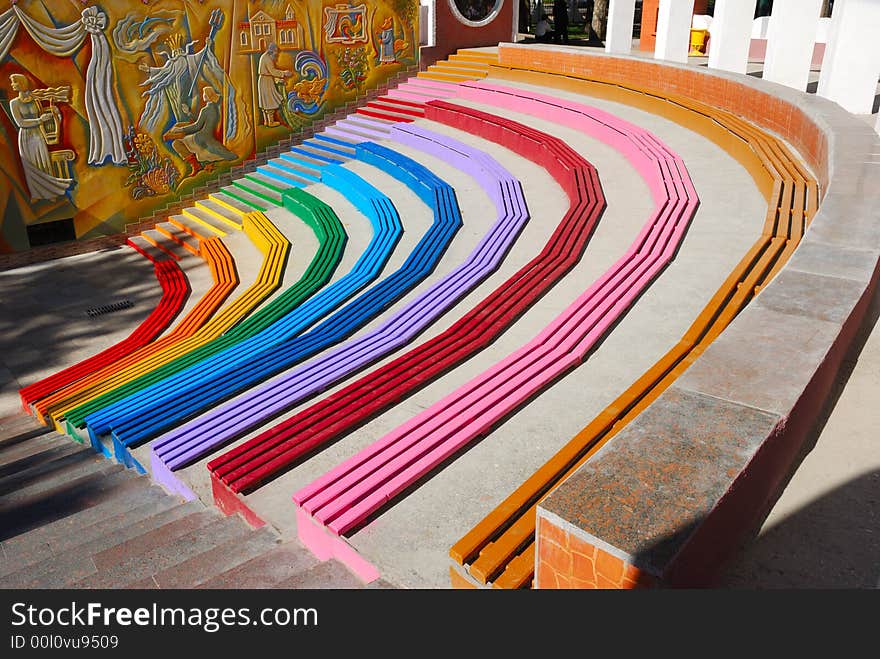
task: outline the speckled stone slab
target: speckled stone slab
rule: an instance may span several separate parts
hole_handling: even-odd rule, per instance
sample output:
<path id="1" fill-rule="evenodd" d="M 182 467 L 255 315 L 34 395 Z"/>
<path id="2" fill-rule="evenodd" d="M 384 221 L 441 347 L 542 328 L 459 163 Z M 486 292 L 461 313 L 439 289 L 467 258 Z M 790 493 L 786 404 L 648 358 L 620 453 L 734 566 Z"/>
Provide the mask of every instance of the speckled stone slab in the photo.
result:
<path id="1" fill-rule="evenodd" d="M 662 575 L 666 565 L 688 540 L 693 531 L 728 492 L 737 475 L 745 468 L 763 441 L 776 430 L 780 421 L 778 416 L 711 397 L 671 387 L 613 440 L 545 499 L 539 507 L 539 515 L 546 511 L 582 530 L 587 538 L 638 567 L 658 576 Z"/>
<path id="2" fill-rule="evenodd" d="M 679 387 L 782 416 L 787 415 L 802 395 L 804 387 L 825 359 L 830 346 L 840 331 L 840 324 L 777 311 L 759 306 L 757 302 L 743 311 L 676 382 Z"/>

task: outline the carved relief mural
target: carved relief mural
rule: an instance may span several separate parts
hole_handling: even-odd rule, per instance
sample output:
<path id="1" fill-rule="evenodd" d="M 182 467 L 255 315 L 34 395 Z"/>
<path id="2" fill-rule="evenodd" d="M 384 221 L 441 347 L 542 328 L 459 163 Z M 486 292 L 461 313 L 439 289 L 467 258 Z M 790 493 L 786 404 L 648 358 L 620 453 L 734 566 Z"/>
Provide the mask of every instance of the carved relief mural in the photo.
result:
<path id="1" fill-rule="evenodd" d="M 126 224 L 148 216 L 230 168 L 382 82 L 402 68 L 417 64 L 418 0 L 366 0 L 346 4 L 330 0 L 118 0 L 113 2 L 17 0 L 0 13 L 0 128 L 5 139 L 0 144 L 0 253 L 28 249 L 27 225 L 72 218 L 78 239 L 123 231 Z"/>

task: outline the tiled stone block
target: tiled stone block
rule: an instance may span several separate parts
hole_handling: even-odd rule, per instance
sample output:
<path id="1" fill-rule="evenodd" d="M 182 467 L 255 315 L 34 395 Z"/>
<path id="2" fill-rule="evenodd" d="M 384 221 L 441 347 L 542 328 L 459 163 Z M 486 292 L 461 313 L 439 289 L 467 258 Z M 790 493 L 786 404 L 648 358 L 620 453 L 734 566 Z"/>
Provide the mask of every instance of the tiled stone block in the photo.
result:
<path id="1" fill-rule="evenodd" d="M 788 415 L 801 396 L 806 382 L 810 380 L 825 359 L 832 344 L 840 330 L 840 324 L 777 311 L 759 305 L 757 301 L 746 308 L 734 321 L 677 380 L 678 387 L 779 415 Z"/>
<path id="2" fill-rule="evenodd" d="M 598 585 L 602 578 L 617 585 L 632 577 L 627 564 L 660 578 L 699 525 L 730 490 L 738 475 L 745 469 L 767 437 L 777 432 L 780 417 L 722 400 L 672 387 L 573 475 L 561 484 L 539 505 L 539 563 L 556 572 L 572 570 L 571 541 L 563 547 L 547 538 L 558 536 L 543 517 L 554 516 L 570 526 L 562 530 L 577 533 L 584 542 L 597 548 L 595 567 Z M 577 552 L 589 557 L 588 550 L 581 546 Z M 542 588 L 540 574 L 536 583 Z"/>

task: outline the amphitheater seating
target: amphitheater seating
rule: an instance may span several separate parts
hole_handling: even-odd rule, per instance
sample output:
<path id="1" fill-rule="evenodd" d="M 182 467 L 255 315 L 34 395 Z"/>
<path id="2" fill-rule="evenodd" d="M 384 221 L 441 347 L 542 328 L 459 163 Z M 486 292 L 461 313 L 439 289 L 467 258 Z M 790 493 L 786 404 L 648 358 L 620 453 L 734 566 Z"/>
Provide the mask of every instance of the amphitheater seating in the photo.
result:
<path id="1" fill-rule="evenodd" d="M 733 152 L 739 148 L 729 142 L 732 133 L 753 151 L 752 157 L 764 171 L 764 177 L 773 182 L 763 233 L 731 273 L 676 346 L 659 360 L 532 476 L 450 548 L 453 583 L 464 583 L 456 571 L 461 570 L 475 582 L 502 588 L 531 587 L 534 571 L 536 506 L 552 489 L 592 456 L 666 389 L 729 323 L 761 287 L 776 274 L 796 246 L 818 202 L 816 183 L 781 142 L 732 115 L 678 96 L 668 101 L 686 109 L 690 115 L 687 125 L 693 126 L 699 118 L 716 127 L 714 131 L 707 127 L 706 134 Z M 578 83 L 556 76 L 508 76 L 581 91 Z M 768 190 L 768 184 L 759 181 L 759 187 Z"/>
<path id="2" fill-rule="evenodd" d="M 352 270 L 342 278 L 302 303 L 281 319 L 268 325 L 259 332 L 228 347 L 198 364 L 135 394 L 139 408 L 169 402 L 173 405 L 185 402 L 192 409 L 221 382 L 221 372 L 233 378 L 243 365 L 263 354 L 273 354 L 273 346 L 294 336 L 349 299 L 378 276 L 394 248 L 402 231 L 402 226 L 395 210 L 386 196 L 346 169 L 336 166 L 328 166 L 321 176 L 326 183 L 343 191 L 370 220 L 374 227 L 373 239 Z M 86 420 L 91 432 L 105 434 L 113 423 L 115 428 L 127 423 L 138 426 L 140 414 L 131 414 L 131 400 L 125 399 L 116 405 L 100 411 Z M 154 413 L 149 419 L 151 428 L 159 427 L 159 417 Z M 192 391 L 193 399 L 184 398 L 183 391 Z M 205 379 L 210 379 L 210 386 L 203 386 Z"/>
<path id="3" fill-rule="evenodd" d="M 408 123 L 413 121 L 414 114 L 407 111 L 390 105 L 386 105 L 378 102 L 369 102 L 364 106 L 357 109 L 355 114 L 365 117 L 379 119 L 390 122 L 395 122 Z"/>
<path id="4" fill-rule="evenodd" d="M 498 63 L 498 56 L 493 53 L 488 53 L 470 49 L 463 49 L 450 56 L 446 60 L 428 66 L 426 70 L 416 75 L 420 79 L 435 80 L 445 82 L 463 82 L 469 80 L 485 78 L 488 73 L 490 65 Z"/>
<path id="5" fill-rule="evenodd" d="M 518 182 L 492 159 L 481 152 L 461 143 L 424 129 L 396 126 L 391 132 L 396 140 L 426 151 L 477 177 L 495 202 L 498 213 L 497 221 L 472 254 L 453 271 L 388 319 L 377 329 L 285 374 L 276 381 L 271 381 L 214 410 L 195 424 L 186 444 L 178 444 L 175 453 L 162 453 L 167 464 L 172 469 L 188 460 L 193 446 L 201 453 L 256 425 L 287 407 L 327 387 L 340 378 L 372 362 L 410 340 L 496 268 L 528 218 L 525 200 Z M 258 461 L 268 459 L 262 452 L 272 448 L 271 443 L 257 439 L 236 451 L 236 456 L 244 452 L 261 454 Z M 239 467 L 238 461 L 226 459 L 228 469 Z"/>
<path id="6" fill-rule="evenodd" d="M 189 287 L 185 276 L 175 260 L 162 251 L 139 245 L 134 240 L 129 240 L 128 245 L 153 262 L 155 275 L 162 289 L 162 297 L 154 310 L 129 336 L 112 346 L 82 361 L 21 389 L 19 393 L 25 410 L 33 402 L 122 358 L 148 343 L 166 329 L 180 311 L 189 293 Z"/>
<path id="7" fill-rule="evenodd" d="M 208 467 L 213 471 L 215 498 L 231 508 L 234 504 L 227 495 L 228 489 L 234 493 L 245 492 L 257 487 L 259 483 L 285 468 L 294 460 L 315 447 L 316 443 L 309 440 L 309 432 L 297 433 L 297 419 L 308 420 L 308 429 L 315 428 L 315 408 L 309 408 L 292 419 L 268 430 L 211 462 Z M 631 136 L 628 140 L 620 130 L 624 123 L 609 115 L 589 108 L 585 108 L 591 115 L 572 113 L 572 105 L 566 110 L 570 116 L 559 116 L 559 109 L 552 98 L 544 97 L 540 112 L 566 123 L 573 123 L 582 130 L 591 121 L 601 125 L 593 128 L 591 132 L 598 133 L 629 156 L 634 165 L 643 172 L 658 200 L 668 200 L 660 179 L 651 176 L 651 161 L 645 159 L 641 152 L 642 146 Z M 365 387 L 373 380 L 373 374 L 368 374 L 362 381 Z M 505 90 L 496 89 L 485 93 L 496 97 Z M 629 131 L 635 134 L 642 133 L 630 126 Z M 345 411 L 356 415 L 355 410 L 351 409 Z M 303 424 L 298 425 L 304 431 Z"/>
<path id="8" fill-rule="evenodd" d="M 346 193 L 365 214 L 381 223 L 395 214 L 389 200 L 370 195 L 341 164 L 353 156 L 382 168 L 400 166 L 397 155 L 368 141 L 393 138 L 418 148 L 430 139 L 438 156 L 452 141 L 410 123 L 421 116 L 497 141 L 547 166 L 573 200 L 571 208 L 541 254 L 444 333 L 210 462 L 217 505 L 231 512 L 235 495 L 252 491 L 318 447 L 362 423 L 483 348 L 576 262 L 605 204 L 595 170 L 559 140 L 507 120 L 453 103 L 456 97 L 529 113 L 584 128 L 585 106 L 480 80 L 498 57 L 461 53 L 366 106 L 300 147 L 296 147 L 129 244 L 153 261 L 166 299 L 183 249 L 209 260 L 215 285 L 169 334 L 155 341 L 170 319 L 142 343 L 115 357 L 96 355 L 82 374 L 67 368 L 69 381 L 29 401 L 39 415 L 88 429 L 93 438 L 112 430 L 118 453 L 167 430 L 153 446 L 154 467 L 176 470 L 409 341 L 489 272 L 455 278 L 472 267 L 466 262 L 373 331 L 261 385 L 256 384 L 341 340 L 389 306 L 431 271 L 457 226 L 454 190 L 424 183 L 431 173 L 412 162 L 408 172 L 386 170 L 407 181 L 435 211 L 435 224 L 400 270 L 307 332 L 310 322 L 291 329 L 289 316 L 312 302 L 338 263 L 346 239 L 337 218 L 301 188 L 320 180 Z M 295 504 L 337 535 L 349 531 L 570 368 L 577 364 L 670 260 L 695 209 L 696 197 L 682 161 L 646 132 L 634 129 L 628 139 L 614 143 L 646 177 L 658 208 L 628 252 L 532 342 L 407 423 L 294 494 Z M 494 69 L 493 76 L 578 90 L 630 103 L 687 124 L 725 147 L 748 168 L 770 203 L 762 234 L 676 345 L 450 550 L 453 585 L 480 583 L 497 588 L 529 588 L 534 574 L 535 509 L 553 488 L 581 466 L 674 382 L 782 267 L 794 252 L 818 204 L 818 184 L 781 141 L 736 116 L 676 95 L 660 96 L 601 79 L 575 80 L 542 72 Z M 282 206 L 310 219 L 322 246 L 304 277 L 278 299 L 256 311 L 267 291 L 223 331 L 203 340 L 235 283 L 234 263 L 220 238 L 241 227 L 265 241 L 263 270 L 278 282 L 289 247 L 275 250 L 270 223 L 260 211 Z M 444 156 L 464 169 L 475 165 L 497 190 L 498 231 L 480 245 L 499 259 L 528 215 L 520 189 L 494 162 L 472 150 L 467 156 Z M 598 111 L 589 118 L 616 132 L 626 123 Z M 330 312 L 361 289 L 326 295 Z M 657 179 L 651 180 L 645 157 L 655 158 Z M 383 249 L 392 249 L 396 239 L 383 234 Z"/>
<path id="9" fill-rule="evenodd" d="M 319 401 L 273 428 L 271 462 L 231 485 L 235 492 L 245 491 L 322 444 L 357 426 L 413 391 L 466 359 L 490 343 L 577 262 L 604 207 L 604 200 L 594 171 L 581 157 L 573 156 L 577 167 L 561 163 L 557 151 L 570 155 L 560 141 L 515 122 L 473 111 L 474 123 L 467 129 L 475 134 L 500 143 L 546 167 L 557 179 L 570 198 L 571 206 L 541 252 L 447 330 L 330 396 Z M 451 119 L 439 114 L 435 119 L 442 123 Z"/>
<path id="10" fill-rule="evenodd" d="M 113 374 L 193 335 L 212 317 L 226 300 L 238 283 L 237 275 L 232 255 L 219 238 L 209 238 L 198 243 L 197 248 L 211 270 L 213 285 L 201 298 L 197 304 L 182 318 L 173 331 L 124 357 L 116 360 L 96 372 L 69 385 L 37 401 L 32 405 L 38 416 L 44 418 L 50 415 L 63 404 L 68 404 L 72 396 L 102 381 Z M 184 249 L 188 248 L 188 242 L 171 231 L 157 228 L 157 233 L 164 235 Z"/>
<path id="11" fill-rule="evenodd" d="M 245 373 L 242 368 L 223 379 L 214 370 L 210 384 L 211 392 L 205 386 L 199 391 L 201 405 L 214 402 L 230 391 L 234 393 L 294 365 L 347 337 L 392 304 L 426 277 L 433 269 L 462 223 L 460 213 L 452 188 L 420 164 L 387 148 L 371 143 L 358 145 L 358 157 L 382 169 L 410 186 L 433 211 L 434 221 L 400 268 L 335 314 L 302 336 L 274 347 L 264 355 L 258 355 L 249 363 Z M 190 445 L 191 433 L 198 435 L 201 424 L 212 418 L 213 411 L 204 416 L 176 428 L 158 439 L 153 446 L 155 454 L 163 458 L 177 456 L 173 463 L 176 467 L 202 454 L 208 447 Z M 114 438 L 120 434 L 120 425 L 113 425 Z M 154 428 L 156 417 L 153 413 L 149 422 Z"/>
<path id="12" fill-rule="evenodd" d="M 363 522 L 373 512 L 490 427 L 579 362 L 662 269 L 671 260 L 696 209 L 698 199 L 681 160 L 648 135 L 635 134 L 634 140 L 641 151 L 650 155 L 661 174 L 667 197 L 655 196 L 657 208 L 628 252 L 533 340 L 502 361 L 394 431 L 297 492 L 293 497 L 297 504 L 338 535 Z M 522 96 L 511 106 L 562 121 L 568 116 L 560 104 L 544 103 L 539 110 Z M 453 104 L 436 101 L 429 104 L 427 115 L 459 112 Z M 651 172 L 650 165 L 639 169 Z"/>
<path id="13" fill-rule="evenodd" d="M 120 399 L 129 389 L 134 391 L 162 371 L 160 367 L 173 368 L 195 350 L 226 332 L 250 313 L 277 288 L 280 283 L 290 244 L 267 218 L 260 213 L 248 213 L 243 218 L 244 232 L 263 255 L 263 261 L 255 281 L 192 336 L 114 374 L 91 389 L 80 392 L 61 409 L 53 413 L 65 418 L 69 432 L 84 426 L 84 418 L 90 411 L 101 409 L 111 401 Z"/>

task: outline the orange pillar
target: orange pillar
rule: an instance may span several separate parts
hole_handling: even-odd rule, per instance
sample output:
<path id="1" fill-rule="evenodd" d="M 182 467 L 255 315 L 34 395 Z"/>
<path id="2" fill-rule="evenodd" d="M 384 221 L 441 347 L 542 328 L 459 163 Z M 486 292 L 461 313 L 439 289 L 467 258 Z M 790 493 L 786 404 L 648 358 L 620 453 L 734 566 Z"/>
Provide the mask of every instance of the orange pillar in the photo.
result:
<path id="1" fill-rule="evenodd" d="M 655 48 L 657 23 L 659 10 L 659 4 L 660 0 L 643 0 L 642 7 L 639 50 L 653 52 Z M 693 15 L 702 15 L 707 13 L 708 4 L 708 0 L 695 0 Z"/>

